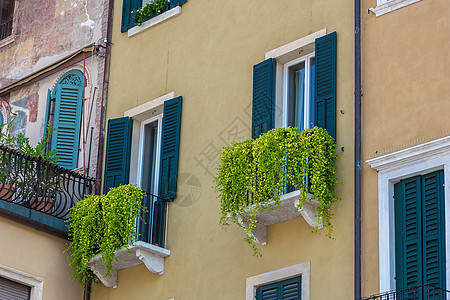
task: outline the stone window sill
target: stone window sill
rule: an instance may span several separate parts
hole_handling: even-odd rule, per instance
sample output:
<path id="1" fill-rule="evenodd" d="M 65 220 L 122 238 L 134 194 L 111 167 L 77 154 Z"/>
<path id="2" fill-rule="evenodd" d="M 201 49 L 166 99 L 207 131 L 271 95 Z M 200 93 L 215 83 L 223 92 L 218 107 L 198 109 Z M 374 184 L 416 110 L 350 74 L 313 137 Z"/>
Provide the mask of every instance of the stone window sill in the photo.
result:
<path id="1" fill-rule="evenodd" d="M 257 213 L 256 218 L 257 222 L 256 227 L 253 232 L 253 236 L 258 244 L 266 245 L 267 241 L 267 226 L 279 223 L 298 217 L 302 216 L 311 227 L 321 229 L 323 226 L 322 222 L 317 216 L 317 209 L 319 205 L 316 200 L 307 200 L 305 204 L 299 210 L 298 207 L 300 200 L 300 191 L 297 190 L 283 195 L 280 200 L 281 204 L 273 209 L 275 210 L 268 210 Z M 244 227 L 248 227 L 249 223 L 245 218 L 240 218 L 239 221 Z M 308 194 L 308 199 L 312 198 L 312 194 Z"/>
<path id="2" fill-rule="evenodd" d="M 15 37 L 13 34 L 0 41 L 0 48 L 1 48 L 9 44 L 14 42 L 15 41 Z"/>
<path id="3" fill-rule="evenodd" d="M 164 274 L 164 258 L 170 255 L 170 250 L 165 249 L 157 246 L 140 241 L 139 241 L 134 244 L 128 250 L 124 247 L 116 250 L 115 255 L 119 262 L 112 261 L 113 269 L 110 273 L 111 276 L 106 276 L 106 267 L 101 263 L 102 258 L 101 255 L 95 255 L 89 263 L 91 269 L 94 273 L 106 287 L 111 287 L 116 288 L 118 279 L 118 271 L 136 266 L 142 263 L 146 266 L 149 271 L 160 275 Z"/>
<path id="4" fill-rule="evenodd" d="M 420 0 L 377 0 L 377 7 L 368 9 L 374 13 L 377 17 L 390 12 L 419 1 L 422 1 Z"/>
<path id="5" fill-rule="evenodd" d="M 181 15 L 182 9 L 181 11 L 181 6 L 177 6 L 163 13 L 148 20 L 144 22 L 143 22 L 141 26 L 136 26 L 128 30 L 128 37 L 130 37 L 140 33 L 161 23 L 171 18 Z"/>

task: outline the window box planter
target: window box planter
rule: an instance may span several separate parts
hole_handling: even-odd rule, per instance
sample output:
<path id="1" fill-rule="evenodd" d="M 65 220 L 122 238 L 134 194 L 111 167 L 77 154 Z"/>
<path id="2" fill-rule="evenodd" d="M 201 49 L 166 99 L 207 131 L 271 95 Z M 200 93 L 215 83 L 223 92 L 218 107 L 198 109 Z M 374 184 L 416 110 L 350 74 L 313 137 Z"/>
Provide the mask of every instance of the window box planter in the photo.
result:
<path id="1" fill-rule="evenodd" d="M 113 270 L 110 271 L 110 276 L 106 276 L 107 272 L 106 268 L 102 263 L 102 256 L 99 254 L 93 257 L 89 263 L 90 268 L 94 273 L 106 287 L 111 287 L 116 288 L 117 286 L 118 271 L 136 266 L 143 263 L 150 272 L 162 275 L 164 274 L 164 258 L 170 255 L 170 250 L 169 250 L 153 245 L 140 241 L 138 241 L 128 248 L 123 247 L 115 251 L 115 258 L 119 261 L 113 261 Z"/>

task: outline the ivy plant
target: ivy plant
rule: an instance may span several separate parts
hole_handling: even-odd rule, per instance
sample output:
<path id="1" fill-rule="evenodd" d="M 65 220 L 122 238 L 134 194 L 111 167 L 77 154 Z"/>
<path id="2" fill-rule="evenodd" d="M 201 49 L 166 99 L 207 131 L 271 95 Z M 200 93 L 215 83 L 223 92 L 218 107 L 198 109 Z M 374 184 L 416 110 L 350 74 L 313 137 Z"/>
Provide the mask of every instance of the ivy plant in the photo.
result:
<path id="1" fill-rule="evenodd" d="M 335 161 L 338 157 L 335 150 L 336 146 L 333 138 L 324 129 L 317 127 L 299 132 L 294 128 L 285 128 L 273 129 L 257 138 L 234 143 L 229 147 L 225 147 L 220 156 L 220 163 L 215 180 L 215 188 L 219 194 L 221 215 L 220 224 L 224 226 L 232 222 L 243 228 L 249 235 L 244 239 L 254 251 L 254 256 L 261 256 L 261 252 L 256 246 L 252 233 L 256 226 L 256 216 L 259 211 L 272 210 L 281 204 L 279 199 L 289 185 L 300 191 L 300 200 L 299 209 L 308 199 L 308 193 L 319 203 L 317 214 L 327 231 L 326 235 L 331 238 L 333 227 L 331 221 L 334 216 L 330 208 L 332 204 L 340 199 L 334 191 L 334 185 L 339 182 L 336 176 Z M 249 224 L 245 226 L 239 221 L 243 219 L 247 220 Z M 313 231 L 317 232 L 317 228 Z"/>
<path id="2" fill-rule="evenodd" d="M 134 18 L 136 22 L 136 25 L 141 26 L 143 22 L 166 11 L 167 10 L 169 5 L 169 1 L 167 0 L 153 0 L 141 8 L 134 11 Z"/>
<path id="3" fill-rule="evenodd" d="M 110 276 L 113 261 L 119 262 L 115 257 L 114 253 L 118 248 L 125 247 L 129 250 L 130 245 L 138 240 L 138 234 L 136 228 L 136 220 L 140 218 L 140 212 L 146 209 L 142 205 L 142 201 L 144 193 L 139 187 L 132 185 L 123 185 L 116 188 L 111 188 L 109 192 L 105 195 L 89 195 L 84 200 L 80 201 L 72 208 L 72 212 L 68 220 L 69 234 L 69 240 L 70 242 L 66 251 L 70 250 L 69 264 L 73 271 L 71 277 L 78 280 L 81 286 L 89 286 L 95 277 L 88 264 L 95 255 L 101 254 L 102 258 L 102 263 L 106 268 L 107 272 L 106 276 Z"/>

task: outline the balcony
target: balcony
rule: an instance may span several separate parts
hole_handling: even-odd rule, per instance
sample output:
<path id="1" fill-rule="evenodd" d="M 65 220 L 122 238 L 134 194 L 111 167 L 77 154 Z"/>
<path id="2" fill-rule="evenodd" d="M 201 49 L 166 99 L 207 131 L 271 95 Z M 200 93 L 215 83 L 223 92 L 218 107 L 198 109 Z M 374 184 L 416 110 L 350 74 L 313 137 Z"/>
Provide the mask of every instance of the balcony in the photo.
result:
<path id="1" fill-rule="evenodd" d="M 361 300 L 445 300 L 450 299 L 450 291 L 445 290 L 429 284 L 427 285 L 417 286 L 397 291 L 393 291 L 380 294 L 360 299 Z"/>
<path id="2" fill-rule="evenodd" d="M 66 235 L 67 229 L 64 222 L 70 213 L 70 209 L 87 194 L 93 194 L 95 190 L 95 179 L 60 167 L 44 160 L 39 157 L 30 157 L 0 144 L 0 215 L 20 220 L 30 225 L 52 231 L 56 229 L 54 233 Z"/>

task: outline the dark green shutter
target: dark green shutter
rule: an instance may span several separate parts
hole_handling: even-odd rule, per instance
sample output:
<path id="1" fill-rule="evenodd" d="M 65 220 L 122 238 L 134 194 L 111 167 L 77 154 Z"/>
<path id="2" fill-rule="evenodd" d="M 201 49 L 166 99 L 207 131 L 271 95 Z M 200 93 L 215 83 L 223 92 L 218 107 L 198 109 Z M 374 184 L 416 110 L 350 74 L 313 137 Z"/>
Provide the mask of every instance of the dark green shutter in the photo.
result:
<path id="1" fill-rule="evenodd" d="M 52 137 L 51 150 L 57 150 L 57 155 L 60 157 L 57 163 L 60 166 L 69 169 L 73 169 L 77 168 L 81 125 L 82 103 L 82 94 L 83 90 L 82 86 L 69 84 L 58 84 L 56 88 L 55 113 L 54 118 L 54 130 Z"/>
<path id="2" fill-rule="evenodd" d="M 178 159 L 180 136 L 181 115 L 182 101 L 182 97 L 178 97 L 164 102 L 164 109 L 162 131 L 160 167 L 160 175 L 159 196 L 165 198 L 175 198 L 177 185 Z"/>
<path id="3" fill-rule="evenodd" d="M 332 137 L 336 139 L 336 59 L 336 31 L 320 38 L 316 39 L 315 44 L 316 73 L 315 92 L 316 110 L 315 125 L 322 128 L 325 128 Z"/>
<path id="4" fill-rule="evenodd" d="M 254 66 L 253 71 L 253 92 L 252 115 L 252 138 L 257 138 L 261 134 L 266 132 L 274 127 L 275 99 L 275 87 L 276 59 L 270 58 Z"/>
<path id="5" fill-rule="evenodd" d="M 182 5 L 188 1 L 186 0 L 172 0 L 170 1 L 170 5 L 169 9 L 170 9 L 179 5 Z"/>
<path id="6" fill-rule="evenodd" d="M 256 295 L 256 300 L 301 300 L 301 277 L 296 277 L 294 278 L 258 287 Z"/>
<path id="7" fill-rule="evenodd" d="M 122 118 L 112 119 L 108 121 L 108 135 L 106 145 L 106 155 L 103 192 L 106 194 L 110 188 L 125 184 L 128 184 L 129 180 L 130 157 L 132 137 L 132 119 L 128 117 L 124 117 Z"/>
<path id="8" fill-rule="evenodd" d="M 426 284 L 432 284 L 445 287 L 445 265 L 445 257 L 444 232 L 445 228 L 444 215 L 443 173 L 440 171 L 421 176 L 417 176 L 403 180 L 394 186 L 396 238 L 396 282 L 397 290 L 409 288 Z"/>
<path id="9" fill-rule="evenodd" d="M 135 22 L 134 15 L 133 11 L 142 7 L 142 0 L 123 0 L 122 15 L 121 32 L 124 32 L 131 28 L 135 26 Z"/>

